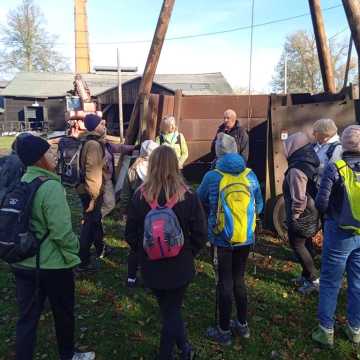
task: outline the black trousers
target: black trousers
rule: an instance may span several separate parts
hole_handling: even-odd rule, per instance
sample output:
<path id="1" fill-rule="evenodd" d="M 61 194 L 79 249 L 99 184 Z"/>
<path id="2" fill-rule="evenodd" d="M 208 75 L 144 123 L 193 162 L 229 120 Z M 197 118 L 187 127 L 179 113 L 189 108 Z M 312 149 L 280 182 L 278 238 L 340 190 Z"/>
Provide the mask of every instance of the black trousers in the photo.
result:
<path id="1" fill-rule="evenodd" d="M 36 278 L 35 271 L 19 269 L 14 269 L 16 284 L 16 294 L 19 311 L 19 317 L 16 327 L 16 360 L 32 360 L 36 342 L 36 335 L 38 322 L 44 306 L 45 299 L 48 298 L 50 303 L 54 319 L 59 354 L 61 360 L 70 360 L 74 352 L 74 277 L 71 269 L 51 270 L 40 270 L 38 294 L 36 297 Z"/>
<path id="2" fill-rule="evenodd" d="M 288 231 L 288 235 L 290 244 L 292 248 L 302 267 L 302 276 L 303 276 L 310 281 L 316 280 L 317 276 L 317 272 L 314 263 L 315 250 L 313 246 L 312 239 L 310 238 L 306 238 L 299 236 L 291 231 Z"/>
<path id="3" fill-rule="evenodd" d="M 244 277 L 245 275 L 246 264 L 250 251 L 250 245 L 246 245 L 231 249 L 231 248 L 217 247 L 218 259 L 218 275 L 219 279 L 218 288 L 219 324 L 221 329 L 225 331 L 230 330 L 230 322 L 232 311 L 232 299 L 234 294 L 237 312 L 237 317 L 240 323 L 245 323 L 247 320 L 247 291 Z M 213 255 L 214 253 L 214 249 L 212 249 Z"/>
<path id="4" fill-rule="evenodd" d="M 80 238 L 80 251 L 79 255 L 83 265 L 88 265 L 90 261 L 90 249 L 93 243 L 96 249 L 97 256 L 100 256 L 104 248 L 102 220 L 101 210 L 102 204 L 102 198 L 100 197 L 96 200 L 94 210 L 90 212 L 86 213 L 85 211 L 88 207 L 91 199 L 89 195 L 85 194 L 80 196 L 83 208 L 83 222 L 81 227 Z"/>
<path id="5" fill-rule="evenodd" d="M 135 279 L 137 278 L 137 273 L 139 265 L 139 257 L 138 253 L 134 251 L 130 248 L 128 255 L 128 278 Z"/>
<path id="6" fill-rule="evenodd" d="M 162 290 L 152 289 L 152 290 L 156 297 L 159 305 L 162 319 L 162 326 L 160 343 L 159 360 L 169 360 L 173 359 L 173 351 L 175 344 L 177 345 L 180 350 L 185 351 L 187 344 L 187 338 L 184 324 L 181 313 L 181 307 L 183 303 L 185 292 L 188 286 L 185 286 L 180 288 L 171 290 Z"/>

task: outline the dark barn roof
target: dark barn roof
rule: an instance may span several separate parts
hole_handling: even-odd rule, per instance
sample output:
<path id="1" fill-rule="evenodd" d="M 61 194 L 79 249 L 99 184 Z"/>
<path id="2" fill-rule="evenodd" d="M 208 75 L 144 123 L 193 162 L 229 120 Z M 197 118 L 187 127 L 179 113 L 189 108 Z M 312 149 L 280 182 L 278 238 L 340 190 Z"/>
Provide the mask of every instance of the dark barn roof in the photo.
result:
<path id="1" fill-rule="evenodd" d="M 68 92 L 73 89 L 74 73 L 23 72 L 17 74 L 14 78 L 3 91 L 3 96 L 12 97 L 46 98 L 51 97 L 63 97 Z M 159 74 L 155 75 L 154 82 L 167 88 L 174 91 L 178 89 L 182 89 L 184 95 L 200 95 L 233 94 L 232 89 L 224 77 L 221 73 L 207 73 L 203 74 Z M 84 74 L 83 77 L 89 87 L 92 96 L 96 96 L 108 90 L 117 86 L 117 72 L 113 73 L 98 73 Z M 122 73 L 122 82 L 123 84 L 140 77 L 140 74 L 130 73 Z"/>

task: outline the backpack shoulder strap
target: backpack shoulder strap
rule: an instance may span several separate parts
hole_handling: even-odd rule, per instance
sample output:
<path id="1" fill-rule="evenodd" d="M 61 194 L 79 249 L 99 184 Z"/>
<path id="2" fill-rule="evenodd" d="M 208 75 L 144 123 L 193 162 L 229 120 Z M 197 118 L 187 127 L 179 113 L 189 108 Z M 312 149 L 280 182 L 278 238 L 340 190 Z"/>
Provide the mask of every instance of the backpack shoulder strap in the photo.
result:
<path id="1" fill-rule="evenodd" d="M 249 168 L 245 168 L 241 174 L 240 175 L 244 176 L 244 177 L 248 175 L 252 170 Z"/>
<path id="2" fill-rule="evenodd" d="M 140 190 L 141 194 L 146 202 L 150 207 L 153 210 L 160 206 L 159 205 L 157 200 L 155 200 L 151 202 L 148 201 L 147 198 L 145 191 L 142 185 L 140 188 Z"/>
<path id="3" fill-rule="evenodd" d="M 171 209 L 177 204 L 179 197 L 179 192 L 178 194 L 174 194 L 167 202 L 165 205 L 165 207 Z M 183 194 L 184 194 L 190 190 L 186 187 L 184 187 L 184 189 L 180 191 L 181 196 Z"/>
<path id="4" fill-rule="evenodd" d="M 177 141 L 175 142 L 179 145 L 180 149 L 181 154 L 182 153 L 182 149 L 181 138 L 181 134 L 179 133 L 177 137 Z"/>
<path id="5" fill-rule="evenodd" d="M 330 144 L 330 145 L 327 151 L 326 150 L 326 155 L 329 160 L 331 159 L 336 148 L 337 147 L 341 145 L 341 142 L 337 141 L 335 142 Z"/>
<path id="6" fill-rule="evenodd" d="M 163 145 L 164 141 L 165 142 L 163 134 L 160 133 L 159 137 L 160 145 Z"/>
<path id="7" fill-rule="evenodd" d="M 342 159 L 339 160 L 334 163 L 336 167 L 338 170 L 339 171 L 345 167 L 348 166 L 346 162 Z"/>

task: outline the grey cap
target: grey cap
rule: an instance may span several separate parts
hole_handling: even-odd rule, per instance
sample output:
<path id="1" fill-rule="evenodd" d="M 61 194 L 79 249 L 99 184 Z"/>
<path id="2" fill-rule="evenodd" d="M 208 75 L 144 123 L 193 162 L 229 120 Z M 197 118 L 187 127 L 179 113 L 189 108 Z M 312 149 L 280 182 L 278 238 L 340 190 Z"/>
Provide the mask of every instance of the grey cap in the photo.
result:
<path id="1" fill-rule="evenodd" d="M 219 133 L 217 136 L 215 144 L 215 148 L 216 156 L 219 157 L 229 153 L 237 153 L 237 144 L 235 138 L 231 136 L 224 133 Z"/>

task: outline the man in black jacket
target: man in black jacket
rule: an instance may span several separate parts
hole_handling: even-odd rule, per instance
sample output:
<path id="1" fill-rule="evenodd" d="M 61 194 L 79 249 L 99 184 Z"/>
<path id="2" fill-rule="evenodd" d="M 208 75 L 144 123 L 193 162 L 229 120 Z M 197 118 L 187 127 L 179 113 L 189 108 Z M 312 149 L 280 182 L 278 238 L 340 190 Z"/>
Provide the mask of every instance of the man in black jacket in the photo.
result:
<path id="1" fill-rule="evenodd" d="M 237 119 L 237 115 L 235 111 L 231 109 L 229 109 L 224 112 L 224 122 L 220 125 L 214 138 L 212 142 L 211 148 L 211 152 L 215 158 L 215 144 L 218 133 L 224 133 L 233 137 L 237 144 L 238 152 L 244 159 L 246 163 L 248 161 L 249 151 L 249 140 L 248 135 L 245 129 L 241 127 L 239 122 Z"/>

